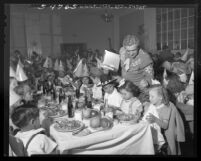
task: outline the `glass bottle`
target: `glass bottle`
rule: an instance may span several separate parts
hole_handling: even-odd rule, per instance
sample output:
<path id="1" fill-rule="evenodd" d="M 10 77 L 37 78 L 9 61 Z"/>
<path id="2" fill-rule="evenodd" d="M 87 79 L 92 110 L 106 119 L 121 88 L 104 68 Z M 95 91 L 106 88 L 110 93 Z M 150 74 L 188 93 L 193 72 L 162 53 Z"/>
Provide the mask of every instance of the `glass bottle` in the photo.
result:
<path id="1" fill-rule="evenodd" d="M 59 89 L 59 105 L 61 103 L 63 98 L 62 93 L 62 89 Z"/>
<path id="2" fill-rule="evenodd" d="M 53 100 L 56 100 L 56 92 L 54 87 L 52 87 L 51 92 Z"/>
<path id="3" fill-rule="evenodd" d="M 87 104 L 86 102 L 87 108 L 92 108 L 92 98 L 90 94 L 89 94 L 87 98 Z"/>
<path id="4" fill-rule="evenodd" d="M 76 98 L 78 99 L 80 95 L 80 89 L 78 88 L 77 87 L 75 93 L 76 91 L 75 95 L 76 93 Z"/>
<path id="5" fill-rule="evenodd" d="M 72 97 L 69 95 L 68 98 L 68 117 L 71 118 L 74 116 L 73 111 Z"/>

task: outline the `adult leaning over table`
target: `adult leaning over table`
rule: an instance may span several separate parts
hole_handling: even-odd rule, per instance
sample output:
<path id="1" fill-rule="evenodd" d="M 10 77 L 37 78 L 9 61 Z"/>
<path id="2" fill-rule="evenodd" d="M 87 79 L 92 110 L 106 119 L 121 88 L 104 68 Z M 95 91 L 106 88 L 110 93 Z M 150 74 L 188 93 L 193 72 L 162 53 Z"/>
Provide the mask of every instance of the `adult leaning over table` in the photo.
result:
<path id="1" fill-rule="evenodd" d="M 139 86 L 140 81 L 144 78 L 148 77 L 149 78 L 153 78 L 153 62 L 151 58 L 148 53 L 141 48 L 140 47 L 140 42 L 139 38 L 135 35 L 128 35 L 124 38 L 123 43 L 123 47 L 121 47 L 120 51 L 120 55 L 122 71 L 122 77 L 133 82 L 135 85 Z"/>

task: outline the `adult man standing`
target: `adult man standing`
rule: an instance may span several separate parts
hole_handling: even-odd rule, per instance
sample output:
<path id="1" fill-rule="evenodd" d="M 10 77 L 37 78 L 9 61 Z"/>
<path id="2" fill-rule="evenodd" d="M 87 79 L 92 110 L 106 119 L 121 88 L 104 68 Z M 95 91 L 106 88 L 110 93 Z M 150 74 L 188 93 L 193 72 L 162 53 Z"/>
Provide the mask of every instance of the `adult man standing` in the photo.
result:
<path id="1" fill-rule="evenodd" d="M 124 38 L 123 43 L 123 47 L 121 47 L 120 52 L 121 63 L 122 71 L 122 77 L 126 79 L 131 81 L 138 86 L 139 86 L 140 81 L 144 79 L 148 80 L 152 80 L 150 79 L 153 78 L 153 62 L 151 58 L 148 53 L 141 49 L 139 45 L 140 43 L 140 42 L 137 36 L 133 35 L 128 35 Z"/>

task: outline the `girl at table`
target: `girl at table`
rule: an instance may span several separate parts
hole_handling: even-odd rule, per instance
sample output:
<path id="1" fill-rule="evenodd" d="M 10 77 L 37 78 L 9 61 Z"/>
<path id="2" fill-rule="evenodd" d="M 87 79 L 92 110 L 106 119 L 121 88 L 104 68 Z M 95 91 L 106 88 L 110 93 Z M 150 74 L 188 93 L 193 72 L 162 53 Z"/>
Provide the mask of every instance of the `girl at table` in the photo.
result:
<path id="1" fill-rule="evenodd" d="M 149 90 L 149 94 L 150 104 L 145 107 L 145 113 L 142 119 L 142 120 L 146 121 L 146 120 L 151 124 L 153 132 L 153 136 L 154 144 L 158 146 L 157 149 L 158 151 L 165 142 L 164 137 L 162 134 L 168 128 L 171 112 L 171 108 L 169 108 L 169 101 L 167 92 L 164 87 L 163 87 L 160 85 L 153 85 Z"/>
<path id="2" fill-rule="evenodd" d="M 81 78 L 82 84 L 80 88 L 80 93 L 87 94 L 85 93 L 91 92 L 92 94 L 92 90 L 93 82 L 89 76 L 90 75 L 85 75 Z"/>
<path id="3" fill-rule="evenodd" d="M 104 94 L 104 101 L 107 106 L 108 104 L 108 108 L 104 110 L 107 112 L 111 112 L 111 110 L 114 114 L 117 110 L 120 110 L 120 106 L 123 98 L 122 97 L 120 93 L 118 91 L 115 86 L 115 83 L 116 79 L 114 79 L 109 75 L 107 75 L 103 74 L 102 76 L 101 74 L 100 81 L 101 81 L 98 85 L 98 86 L 102 86 L 103 89 L 105 93 Z"/>
<path id="4" fill-rule="evenodd" d="M 57 144 L 48 137 L 45 134 L 45 132 L 43 128 L 40 128 L 39 111 L 39 110 L 36 106 L 28 105 L 23 105 L 14 109 L 13 113 L 11 114 L 11 118 L 14 125 L 15 125 L 21 129 L 15 136 L 16 137 L 20 139 L 21 139 L 28 154 L 28 156 L 30 156 L 36 154 L 56 154 L 56 152 Z"/>
<path id="5" fill-rule="evenodd" d="M 139 94 L 139 88 L 131 82 L 132 81 L 122 79 L 120 82 L 119 89 L 119 90 L 121 94 L 123 99 L 120 106 L 121 109 L 124 113 L 129 114 L 135 115 L 135 119 L 138 120 L 140 119 L 141 115 L 143 108 L 142 110 L 142 105 L 138 98 L 137 97 Z"/>

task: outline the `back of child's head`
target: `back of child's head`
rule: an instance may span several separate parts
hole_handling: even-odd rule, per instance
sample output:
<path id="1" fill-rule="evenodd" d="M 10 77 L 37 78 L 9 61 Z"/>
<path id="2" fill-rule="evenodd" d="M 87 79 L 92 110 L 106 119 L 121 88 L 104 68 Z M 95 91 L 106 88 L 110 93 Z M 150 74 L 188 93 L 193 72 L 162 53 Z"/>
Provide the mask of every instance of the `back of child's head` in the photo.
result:
<path id="1" fill-rule="evenodd" d="M 167 84 L 166 87 L 172 94 L 179 93 L 185 89 L 185 85 L 181 82 L 179 76 L 177 74 L 173 73 L 169 73 L 165 79 L 167 80 Z"/>
<path id="2" fill-rule="evenodd" d="M 174 75 L 168 79 L 168 83 L 166 87 L 169 91 L 173 94 L 179 93 L 185 89 L 185 85 L 182 83 L 177 75 Z"/>
<path id="3" fill-rule="evenodd" d="M 39 110 L 36 106 L 28 104 L 24 105 L 22 105 L 15 108 L 12 112 L 11 117 L 11 121 L 12 119 L 13 124 L 20 128 L 22 128 L 26 127 L 29 123 L 31 119 L 37 119 L 35 118 L 39 117 Z"/>
<path id="4" fill-rule="evenodd" d="M 134 97 L 138 97 L 140 93 L 139 87 L 135 85 L 135 84 L 128 80 L 125 80 L 125 83 L 123 84 L 119 87 L 119 91 L 123 89 L 127 91 L 132 93 Z"/>
<path id="5" fill-rule="evenodd" d="M 169 106 L 169 99 L 167 90 L 161 85 L 159 84 L 154 84 L 156 85 L 151 85 L 149 89 L 149 91 L 153 90 L 157 91 L 158 96 L 161 96 L 162 98 L 162 103 L 168 106 Z"/>
<path id="6" fill-rule="evenodd" d="M 183 55 L 179 52 L 176 52 L 175 56 L 174 54 L 175 58 L 179 58 Z"/>

